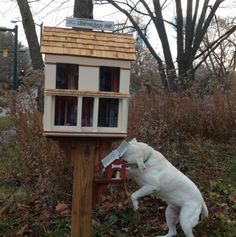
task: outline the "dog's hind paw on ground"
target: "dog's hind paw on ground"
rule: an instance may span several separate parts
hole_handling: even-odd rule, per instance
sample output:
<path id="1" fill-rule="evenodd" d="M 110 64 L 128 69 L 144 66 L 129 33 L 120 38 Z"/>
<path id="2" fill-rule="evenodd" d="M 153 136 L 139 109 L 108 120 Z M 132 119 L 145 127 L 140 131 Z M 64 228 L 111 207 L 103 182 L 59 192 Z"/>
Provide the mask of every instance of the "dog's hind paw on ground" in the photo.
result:
<path id="1" fill-rule="evenodd" d="M 138 202 L 134 202 L 136 203 L 132 203 L 133 207 L 133 210 L 136 211 L 139 209 Z"/>
<path id="2" fill-rule="evenodd" d="M 159 237 L 174 237 L 176 235 L 172 235 L 168 234 L 166 235 L 162 236 L 164 235 L 160 236 L 156 236 Z"/>

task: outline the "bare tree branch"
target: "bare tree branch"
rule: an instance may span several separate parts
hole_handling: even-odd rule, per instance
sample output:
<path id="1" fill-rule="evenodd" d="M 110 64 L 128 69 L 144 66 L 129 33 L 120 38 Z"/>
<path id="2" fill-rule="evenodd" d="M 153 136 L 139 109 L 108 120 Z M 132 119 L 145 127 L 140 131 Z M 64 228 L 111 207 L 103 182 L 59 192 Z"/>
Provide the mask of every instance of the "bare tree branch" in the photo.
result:
<path id="1" fill-rule="evenodd" d="M 213 6 L 209 7 L 210 0 L 188 0 L 186 6 L 186 10 L 183 14 L 182 3 L 184 2 L 180 0 L 171 1 L 163 0 L 152 0 L 154 11 L 151 4 L 146 0 L 100 0 L 99 2 L 110 3 L 125 15 L 135 28 L 145 44 L 159 64 L 166 71 L 161 75 L 166 75 L 168 81 L 175 83 L 176 73 L 177 70 L 173 60 L 169 42 L 169 37 L 166 30 L 166 23 L 172 25 L 176 30 L 177 57 L 178 69 L 178 75 L 183 84 L 182 88 L 185 89 L 185 84 L 187 80 L 193 80 L 195 71 L 211 53 L 212 60 L 222 60 L 226 56 L 226 52 L 221 54 L 219 59 L 214 53 L 214 50 L 230 35 L 230 31 L 223 36 L 218 35 L 217 40 L 207 45 L 210 48 L 200 49 L 200 47 L 203 42 L 209 28 L 210 24 L 214 18 L 216 12 L 225 0 L 217 0 L 213 1 Z M 136 21 L 135 17 L 133 15 L 137 13 L 145 17 L 146 23 L 145 31 L 149 24 L 153 23 L 160 39 L 164 57 L 164 61 L 158 56 L 147 38 L 143 29 Z M 176 24 L 164 19 L 163 8 L 167 7 L 169 3 L 175 4 L 176 16 Z M 194 68 L 193 64 L 195 60 L 199 60 L 198 65 Z M 199 4 L 203 2 L 201 9 Z M 147 16 L 151 18 L 147 22 Z M 163 62 L 165 62 L 165 69 L 163 66 Z M 184 21 L 185 14 L 186 11 L 186 19 Z"/>
<path id="2" fill-rule="evenodd" d="M 209 0 L 205 0 L 202 13 L 199 22 L 199 26 L 198 26 L 196 31 L 194 44 L 193 49 L 193 54 L 195 55 L 199 47 L 201 42 L 202 42 L 204 35 L 205 35 L 210 23 L 212 20 L 214 16 L 216 11 L 222 2 L 226 1 L 224 0 L 216 0 L 207 17 L 205 21 L 204 20 L 206 16 L 206 12 L 208 7 Z M 201 28 L 198 28 L 199 27 Z"/>
<path id="3" fill-rule="evenodd" d="M 140 36 L 147 46 L 149 50 L 150 50 L 154 57 L 158 62 L 162 62 L 161 58 L 157 55 L 150 43 L 147 39 L 145 35 L 138 25 L 134 19 L 126 10 L 122 8 L 115 2 L 111 0 L 106 0 L 118 9 L 124 14 L 125 14 L 130 21 L 133 25 L 134 27 L 137 31 Z"/>
<path id="4" fill-rule="evenodd" d="M 218 39 L 210 44 L 205 50 L 202 50 L 202 52 L 200 54 L 195 57 L 195 59 L 199 58 L 200 56 L 204 56 L 203 57 L 194 68 L 194 71 L 196 71 L 199 67 L 209 56 L 223 41 L 227 39 L 227 37 L 235 31 L 236 31 L 236 26 L 234 26 L 224 34 Z"/>
<path id="5" fill-rule="evenodd" d="M 194 57 L 194 59 L 198 59 L 200 57 L 206 52 L 210 50 L 212 47 L 212 49 L 218 46 L 219 46 L 219 44 L 223 41 L 227 39 L 227 37 L 236 31 L 236 26 L 231 27 L 227 32 L 226 32 L 222 35 L 216 40 L 209 45 L 207 49 L 203 50 L 202 53 L 199 54 Z"/>

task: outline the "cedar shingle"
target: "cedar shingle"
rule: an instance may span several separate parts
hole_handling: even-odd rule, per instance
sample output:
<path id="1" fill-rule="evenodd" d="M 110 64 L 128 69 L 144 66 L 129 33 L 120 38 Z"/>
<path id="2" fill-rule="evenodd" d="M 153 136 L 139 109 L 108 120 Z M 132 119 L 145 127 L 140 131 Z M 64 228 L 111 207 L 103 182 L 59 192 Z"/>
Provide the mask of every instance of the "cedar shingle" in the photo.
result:
<path id="1" fill-rule="evenodd" d="M 93 31 L 78 29 L 63 28 L 49 27 L 44 27 L 41 45 L 41 53 L 48 54 L 68 55 L 75 56 L 79 56 L 92 57 L 112 59 L 125 60 L 133 61 L 136 57 L 135 56 L 134 41 L 132 35 L 126 34 L 114 33 L 110 33 L 97 31 Z"/>

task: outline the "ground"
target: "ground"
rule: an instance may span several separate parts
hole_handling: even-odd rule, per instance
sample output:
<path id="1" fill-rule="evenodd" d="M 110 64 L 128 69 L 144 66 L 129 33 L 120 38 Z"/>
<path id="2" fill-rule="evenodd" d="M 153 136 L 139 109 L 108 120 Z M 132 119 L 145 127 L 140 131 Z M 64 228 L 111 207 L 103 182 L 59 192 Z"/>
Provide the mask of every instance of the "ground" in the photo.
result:
<path id="1" fill-rule="evenodd" d="M 236 237 L 236 231 L 236 150 L 234 141 L 224 144 L 198 138 L 188 142 L 183 142 L 173 147 L 163 147 L 161 151 L 170 161 L 195 182 L 203 194 L 205 200 L 209 209 L 209 218 L 206 219 L 195 228 L 195 235 L 199 237 Z M 20 180 L 20 177 L 16 175 L 17 179 L 12 176 L 1 176 L 4 172 L 6 168 L 12 165 L 20 165 L 17 160 L 13 160 L 11 164 L 5 157 L 14 157 L 15 153 L 14 146 L 10 144 L 1 149 L 0 160 L 0 236 L 7 237 L 19 236 L 30 237 L 41 237 L 45 236 L 59 237 L 70 236 L 71 227 L 70 223 L 71 217 L 71 206 L 70 199 L 60 200 L 52 206 L 48 205 L 43 195 L 38 195 L 27 189 L 21 184 L 27 181 Z M 128 180 L 125 184 L 117 185 L 109 185 L 101 198 L 101 203 L 97 205 L 93 212 L 93 237 L 131 237 L 135 236 L 140 237 L 153 237 L 159 235 L 165 234 L 167 230 L 164 215 L 166 204 L 156 197 L 151 195 L 143 198 L 140 200 L 140 209 L 135 213 L 131 207 L 130 196 L 137 186 L 132 182 Z M 3 127 L 9 129 L 12 125 L 3 119 L 0 123 L 0 130 Z M 178 226 L 178 233 L 177 237 L 185 237 Z"/>

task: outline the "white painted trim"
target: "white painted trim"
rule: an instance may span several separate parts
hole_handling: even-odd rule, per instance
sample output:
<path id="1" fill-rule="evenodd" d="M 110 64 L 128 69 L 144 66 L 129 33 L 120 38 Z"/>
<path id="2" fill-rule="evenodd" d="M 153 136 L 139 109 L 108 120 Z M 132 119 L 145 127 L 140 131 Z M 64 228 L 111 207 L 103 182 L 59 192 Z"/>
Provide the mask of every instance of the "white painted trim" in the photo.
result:
<path id="1" fill-rule="evenodd" d="M 130 80 L 130 71 L 128 70 L 121 69 L 120 72 L 120 92 L 129 94 Z"/>
<path id="2" fill-rule="evenodd" d="M 98 111 L 99 103 L 99 99 L 100 98 L 96 97 L 94 99 L 94 103 L 93 118 L 93 131 L 96 132 L 98 131 Z"/>
<path id="3" fill-rule="evenodd" d="M 52 65 L 54 64 L 49 64 L 45 65 L 45 89 L 55 89 L 56 87 L 56 64 Z"/>
<path id="4" fill-rule="evenodd" d="M 93 118 L 93 126 L 89 127 L 82 127 L 81 125 L 82 113 L 82 97 L 78 96 L 77 120 L 77 125 L 75 126 L 68 126 L 54 125 L 55 119 L 55 96 L 47 95 L 45 97 L 45 108 L 43 120 L 44 122 L 44 131 L 53 132 L 84 133 L 84 132 L 91 133 L 96 133 L 100 134 L 105 133 L 116 133 L 114 134 L 122 133 L 126 133 L 127 131 L 128 103 L 128 99 L 126 98 L 120 98 L 119 100 L 118 111 L 118 122 L 117 127 L 98 127 L 98 115 L 99 101 L 99 97 L 93 97 L 94 99 Z"/>
<path id="5" fill-rule="evenodd" d="M 79 96 L 78 98 L 78 102 L 77 115 L 77 127 L 78 131 L 81 131 L 82 129 L 81 122 L 82 124 L 82 97 Z"/>
<path id="6" fill-rule="evenodd" d="M 79 69 L 79 90 L 82 91 L 99 91 L 99 67 L 91 67 L 81 66 L 80 64 Z"/>
<path id="7" fill-rule="evenodd" d="M 72 56 L 62 55 L 53 55 L 49 54 L 46 56 L 45 63 L 46 64 L 58 63 L 62 63 L 77 64 L 87 66 L 98 66 L 96 67 L 104 66 L 117 67 L 130 69 L 131 65 L 131 63 L 130 61 L 118 60 L 104 59 L 85 57 Z"/>
<path id="8" fill-rule="evenodd" d="M 127 132 L 128 120 L 128 98 L 124 98 L 122 101 L 123 105 L 122 106 L 122 113 L 121 111 L 122 119 L 122 123 L 121 132 Z"/>
<path id="9" fill-rule="evenodd" d="M 50 131 L 44 130 L 43 133 L 44 136 L 48 136 L 65 137 L 110 137 L 125 138 L 127 137 L 127 133 L 100 133 L 86 132 L 82 132 L 78 133 L 74 132 L 74 133 L 66 131 L 65 132 L 61 131 L 61 132 Z"/>

